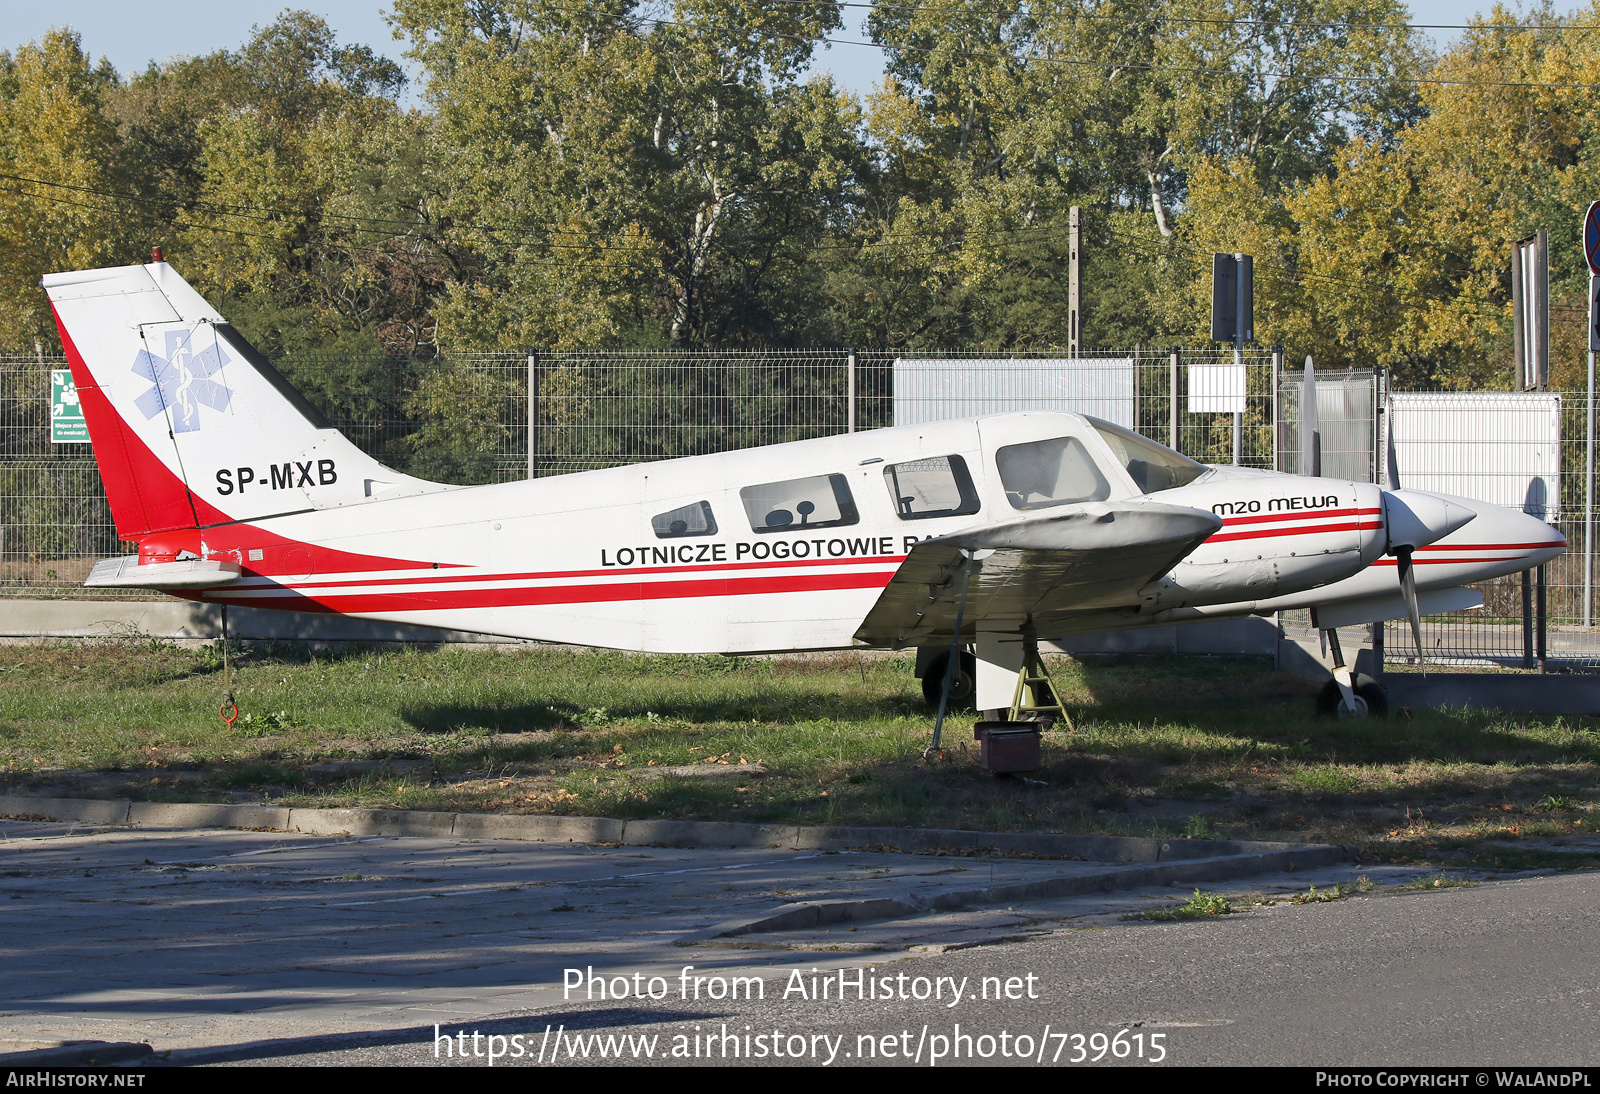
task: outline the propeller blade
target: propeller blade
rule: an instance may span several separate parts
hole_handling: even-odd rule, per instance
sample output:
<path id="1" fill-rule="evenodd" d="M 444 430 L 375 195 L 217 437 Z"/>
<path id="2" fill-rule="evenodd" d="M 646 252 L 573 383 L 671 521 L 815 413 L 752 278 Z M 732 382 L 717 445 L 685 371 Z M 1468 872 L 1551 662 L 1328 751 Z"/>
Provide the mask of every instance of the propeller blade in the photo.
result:
<path id="1" fill-rule="evenodd" d="M 1306 357 L 1301 402 L 1300 474 L 1316 477 L 1321 476 L 1320 441 L 1313 357 Z"/>
<path id="2" fill-rule="evenodd" d="M 1386 409 L 1385 415 L 1386 421 L 1386 464 L 1387 490 L 1398 490 L 1402 488 L 1398 469 L 1395 442 L 1395 433 L 1392 403 Z"/>
<path id="3" fill-rule="evenodd" d="M 1402 597 L 1406 607 L 1411 626 L 1417 653 L 1419 667 L 1425 677 L 1425 663 L 1421 635 L 1420 614 L 1413 562 L 1413 548 L 1406 545 L 1395 550 Z"/>

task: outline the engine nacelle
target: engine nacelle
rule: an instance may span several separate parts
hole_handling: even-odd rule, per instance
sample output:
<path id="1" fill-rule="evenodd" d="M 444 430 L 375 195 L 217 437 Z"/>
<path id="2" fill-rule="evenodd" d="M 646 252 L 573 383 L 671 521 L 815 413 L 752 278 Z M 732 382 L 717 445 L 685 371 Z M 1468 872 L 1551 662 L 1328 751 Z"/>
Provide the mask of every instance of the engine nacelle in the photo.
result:
<path id="1" fill-rule="evenodd" d="M 1322 478 L 1275 475 L 1240 475 L 1235 472 L 1163 494 L 1163 500 L 1193 506 L 1221 517 L 1225 525 L 1178 565 L 1152 592 L 1148 604 L 1158 610 L 1192 605 L 1260 599 L 1323 585 L 1352 576 L 1381 556 L 1387 547 L 1382 490 L 1377 485 Z"/>

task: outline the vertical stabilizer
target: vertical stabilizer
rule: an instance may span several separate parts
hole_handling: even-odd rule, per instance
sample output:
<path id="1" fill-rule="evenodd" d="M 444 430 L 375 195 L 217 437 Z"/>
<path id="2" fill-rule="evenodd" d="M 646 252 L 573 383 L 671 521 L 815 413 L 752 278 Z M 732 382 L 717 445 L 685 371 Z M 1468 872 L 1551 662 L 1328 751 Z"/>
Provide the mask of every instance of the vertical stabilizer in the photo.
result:
<path id="1" fill-rule="evenodd" d="M 119 535 L 128 540 L 167 529 L 202 527 L 448 488 L 386 469 L 350 443 L 164 261 L 144 265 L 49 275 L 44 278 L 80 396 Z"/>

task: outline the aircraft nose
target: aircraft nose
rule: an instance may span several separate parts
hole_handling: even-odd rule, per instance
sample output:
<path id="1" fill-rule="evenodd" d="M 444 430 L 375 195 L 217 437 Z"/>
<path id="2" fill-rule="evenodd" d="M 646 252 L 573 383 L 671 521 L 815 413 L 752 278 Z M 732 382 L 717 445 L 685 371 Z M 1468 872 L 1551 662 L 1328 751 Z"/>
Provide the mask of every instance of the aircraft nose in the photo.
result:
<path id="1" fill-rule="evenodd" d="M 1484 577 L 1516 572 L 1545 564 L 1562 554 L 1567 546 L 1566 538 L 1558 529 L 1535 517 L 1516 510 L 1470 499 L 1449 497 L 1442 499 L 1456 507 L 1474 510 L 1478 515 L 1469 532 L 1426 548 L 1432 560 L 1439 563 L 1454 561 L 1459 563 L 1496 564 Z"/>
<path id="2" fill-rule="evenodd" d="M 1447 498 L 1419 491 L 1402 489 L 1384 492 L 1383 501 L 1389 554 L 1400 548 L 1417 548 L 1436 542 L 1477 518 L 1477 511 Z"/>

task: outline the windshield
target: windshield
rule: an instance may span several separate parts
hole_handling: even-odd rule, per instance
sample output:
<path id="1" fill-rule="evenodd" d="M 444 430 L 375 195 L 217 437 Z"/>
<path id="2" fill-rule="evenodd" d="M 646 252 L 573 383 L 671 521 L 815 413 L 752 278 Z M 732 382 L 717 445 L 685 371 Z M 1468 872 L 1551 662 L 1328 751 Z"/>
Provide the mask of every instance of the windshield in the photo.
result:
<path id="1" fill-rule="evenodd" d="M 1186 485 L 1205 473 L 1206 469 L 1203 465 L 1149 439 L 1117 425 L 1090 417 L 1090 421 L 1141 491 L 1147 494 Z"/>

